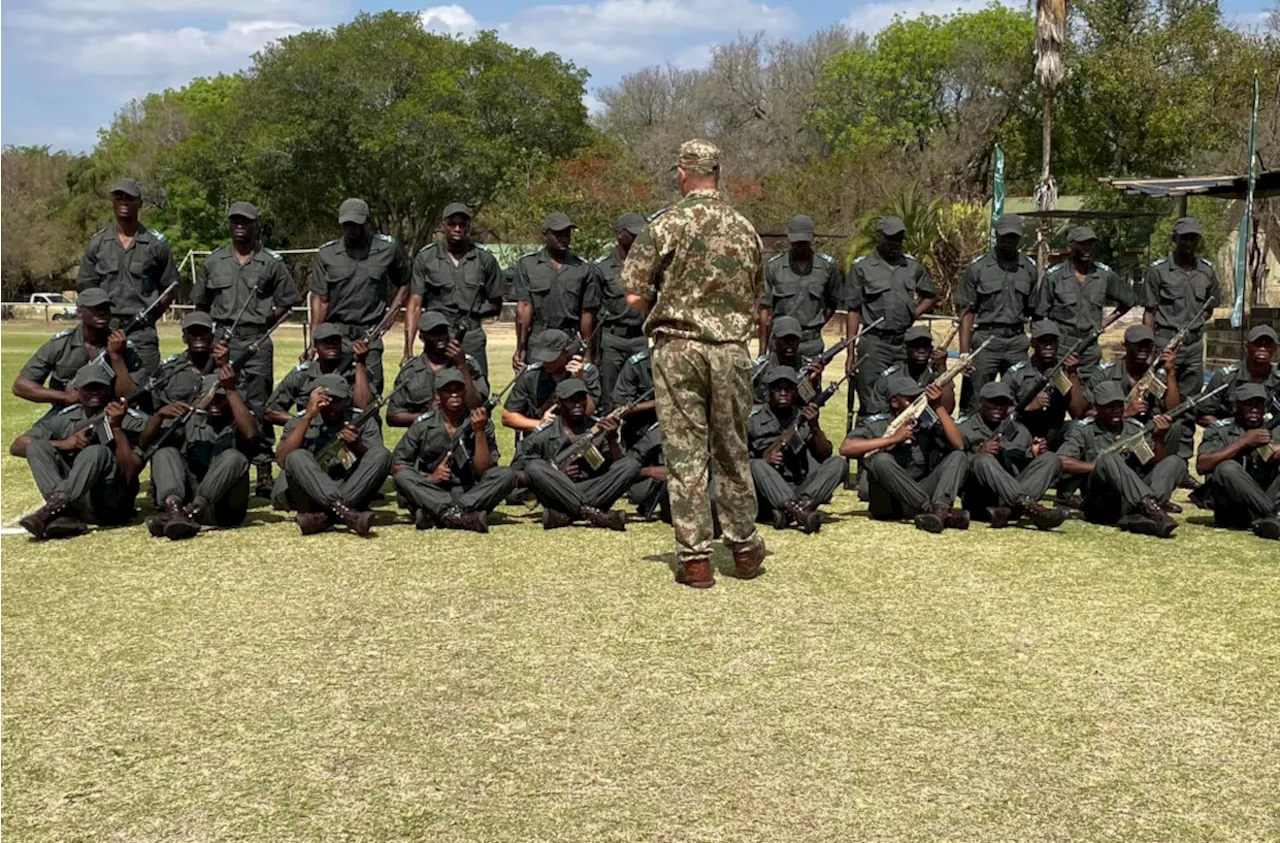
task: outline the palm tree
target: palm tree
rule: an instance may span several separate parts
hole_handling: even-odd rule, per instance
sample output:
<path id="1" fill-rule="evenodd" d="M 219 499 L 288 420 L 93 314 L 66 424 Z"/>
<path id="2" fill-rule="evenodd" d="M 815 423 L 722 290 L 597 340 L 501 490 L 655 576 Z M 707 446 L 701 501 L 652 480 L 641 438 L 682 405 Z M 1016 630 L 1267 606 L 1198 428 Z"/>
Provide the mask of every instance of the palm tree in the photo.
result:
<path id="1" fill-rule="evenodd" d="M 1042 173 L 1036 192 L 1037 206 L 1042 212 L 1056 208 L 1057 190 L 1050 169 L 1051 153 L 1052 106 L 1053 94 L 1065 75 L 1063 52 L 1066 38 L 1067 12 L 1066 0 L 1037 0 L 1035 58 L 1035 74 L 1042 93 L 1043 112 L 1042 117 Z M 1048 221 L 1042 218 L 1038 227 L 1037 254 L 1040 272 L 1044 273 L 1048 259 Z"/>

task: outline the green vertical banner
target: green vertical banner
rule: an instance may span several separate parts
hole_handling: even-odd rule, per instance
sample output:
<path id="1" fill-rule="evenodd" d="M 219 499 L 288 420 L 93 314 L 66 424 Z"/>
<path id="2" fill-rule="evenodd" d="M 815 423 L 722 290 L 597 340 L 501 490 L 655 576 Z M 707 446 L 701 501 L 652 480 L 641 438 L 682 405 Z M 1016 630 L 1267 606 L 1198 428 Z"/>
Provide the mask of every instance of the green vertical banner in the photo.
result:
<path id="1" fill-rule="evenodd" d="M 1243 216 L 1239 225 L 1235 272 L 1235 301 L 1231 318 L 1231 327 L 1236 328 L 1242 327 L 1244 314 L 1244 304 L 1248 275 L 1248 266 L 1249 244 L 1252 238 L 1252 219 L 1257 172 L 1256 149 L 1256 141 L 1259 95 L 1258 76 L 1256 70 L 1254 76 L 1252 117 L 1248 145 L 1248 157 L 1249 167 L 1248 184 Z"/>
<path id="2" fill-rule="evenodd" d="M 996 237 L 995 230 L 997 221 L 1004 212 L 1006 190 L 1004 174 L 1005 158 L 1002 148 L 997 144 L 994 149 L 993 186 L 990 234 L 990 245 L 994 248 Z"/>

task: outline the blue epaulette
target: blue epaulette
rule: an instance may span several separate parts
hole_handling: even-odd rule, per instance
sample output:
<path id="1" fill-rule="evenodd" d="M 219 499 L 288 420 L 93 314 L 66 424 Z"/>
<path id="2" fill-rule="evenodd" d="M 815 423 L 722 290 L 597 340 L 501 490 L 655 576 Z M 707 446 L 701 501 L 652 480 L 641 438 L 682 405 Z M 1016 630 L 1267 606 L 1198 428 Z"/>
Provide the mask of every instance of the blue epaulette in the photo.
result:
<path id="1" fill-rule="evenodd" d="M 300 363 L 294 369 L 295 372 L 302 372 L 307 370 L 310 366 L 312 361 L 308 360 Z"/>
<path id="2" fill-rule="evenodd" d="M 636 353 L 629 357 L 627 362 L 629 363 L 638 364 L 648 357 L 649 353 L 647 349 Z"/>
<path id="3" fill-rule="evenodd" d="M 1206 259 L 1200 256 L 1199 262 L 1207 266 L 1211 269 L 1213 268 L 1212 263 Z"/>
<path id="4" fill-rule="evenodd" d="M 583 364 L 582 372 L 585 372 L 589 370 L 594 370 L 597 368 L 594 363 L 587 362 Z"/>
<path id="5" fill-rule="evenodd" d="M 1094 261 L 1095 266 L 1099 267 L 1107 271 L 1112 271 L 1111 267 L 1104 263 L 1098 261 Z"/>
<path id="6" fill-rule="evenodd" d="M 868 257 L 865 255 L 858 257 L 854 259 L 852 263 L 856 265 L 864 261 Z"/>
<path id="7" fill-rule="evenodd" d="M 174 362 L 178 361 L 180 357 L 180 354 L 174 354 L 162 361 L 162 365 L 167 365 Z"/>
<path id="8" fill-rule="evenodd" d="M 522 260 L 525 258 L 535 256 L 542 250 L 539 249 L 535 249 L 522 254 L 516 260 Z"/>
<path id="9" fill-rule="evenodd" d="M 889 413 L 878 413 L 870 416 L 863 420 L 865 422 L 871 422 L 883 420 L 891 418 Z"/>
<path id="10" fill-rule="evenodd" d="M 652 222 L 657 219 L 670 210 L 672 206 L 667 206 L 655 212 L 650 216 L 648 217 L 647 222 Z"/>
<path id="11" fill-rule="evenodd" d="M 836 262 L 834 258 L 826 253 L 816 252 L 815 255 L 817 257 L 826 260 L 828 263 L 835 264 Z"/>
<path id="12" fill-rule="evenodd" d="M 968 265 L 971 266 L 981 261 L 989 255 L 985 253 L 977 256 L 970 261 Z"/>
<path id="13" fill-rule="evenodd" d="M 787 254 L 785 253 L 778 253 L 768 260 L 768 264 L 777 261 L 782 258 Z"/>
<path id="14" fill-rule="evenodd" d="M 1091 416 L 1084 419 L 1080 419 L 1073 422 L 1078 426 L 1088 426 L 1094 424 L 1094 417 Z"/>
<path id="15" fill-rule="evenodd" d="M 438 244 L 436 242 L 432 242 L 425 245 L 421 248 L 417 254 L 420 255 L 430 250 L 435 248 Z"/>
<path id="16" fill-rule="evenodd" d="M 1133 417 L 1129 417 L 1124 420 L 1128 423 L 1131 423 L 1141 428 L 1145 426 L 1143 422 L 1140 421 Z"/>
<path id="17" fill-rule="evenodd" d="M 1024 256 L 1024 258 L 1030 265 L 1033 269 L 1037 267 L 1036 261 L 1032 258 L 1028 256 Z"/>
<path id="18" fill-rule="evenodd" d="M 550 426 L 555 420 L 554 419 L 542 423 L 537 426 L 533 432 L 538 432 Z"/>
<path id="19" fill-rule="evenodd" d="M 1115 361 L 1111 361 L 1109 362 L 1099 363 L 1096 369 L 1098 372 L 1102 372 L 1106 371 L 1110 369 L 1115 365 Z"/>
<path id="20" fill-rule="evenodd" d="M 749 418 L 754 416 L 762 411 L 763 407 L 761 406 L 756 406 L 751 409 L 749 413 Z"/>
<path id="21" fill-rule="evenodd" d="M 1167 262 L 1167 257 L 1163 257 L 1150 264 L 1154 268 L 1162 265 Z"/>
<path id="22" fill-rule="evenodd" d="M 321 249 L 340 243 L 340 238 L 336 238 L 331 240 L 324 243 L 318 248 Z"/>
<path id="23" fill-rule="evenodd" d="M 881 372 L 881 377 L 887 377 L 891 375 L 899 369 L 901 364 L 895 363 Z"/>
<path id="24" fill-rule="evenodd" d="M 954 422 L 958 425 L 965 423 L 969 419 L 969 415 L 962 415 Z"/>
<path id="25" fill-rule="evenodd" d="M 131 407 L 127 409 L 127 413 L 132 416 L 136 418 L 145 420 L 148 416 L 146 414 Z"/>
<path id="26" fill-rule="evenodd" d="M 1027 365 L 1027 361 L 1022 361 L 1015 364 L 1009 368 L 1006 372 L 1006 374 L 1011 374 L 1020 370 Z"/>
<path id="27" fill-rule="evenodd" d="M 1219 370 L 1218 374 L 1226 376 L 1233 374 L 1239 370 L 1239 363 L 1233 363 Z"/>
<path id="28" fill-rule="evenodd" d="M 64 414 L 82 405 L 78 404 L 72 404 L 65 407 L 59 411 L 58 415 Z"/>

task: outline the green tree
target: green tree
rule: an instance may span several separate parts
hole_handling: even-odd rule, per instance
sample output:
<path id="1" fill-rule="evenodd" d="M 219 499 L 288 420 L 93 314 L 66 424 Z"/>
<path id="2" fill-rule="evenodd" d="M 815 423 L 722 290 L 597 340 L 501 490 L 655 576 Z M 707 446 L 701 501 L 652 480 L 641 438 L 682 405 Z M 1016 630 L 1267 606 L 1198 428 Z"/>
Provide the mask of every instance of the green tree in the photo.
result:
<path id="1" fill-rule="evenodd" d="M 33 290 L 60 290 L 65 288 L 68 274 L 77 265 L 79 252 L 75 242 L 78 233 L 68 222 L 63 211 L 68 198 L 67 175 L 80 158 L 63 152 L 51 153 L 48 146 L 7 147 L 3 150 L 0 187 L 0 210 L 5 222 L 4 250 L 0 255 L 0 278 L 3 282 L 3 299 L 8 300 L 26 296 Z"/>

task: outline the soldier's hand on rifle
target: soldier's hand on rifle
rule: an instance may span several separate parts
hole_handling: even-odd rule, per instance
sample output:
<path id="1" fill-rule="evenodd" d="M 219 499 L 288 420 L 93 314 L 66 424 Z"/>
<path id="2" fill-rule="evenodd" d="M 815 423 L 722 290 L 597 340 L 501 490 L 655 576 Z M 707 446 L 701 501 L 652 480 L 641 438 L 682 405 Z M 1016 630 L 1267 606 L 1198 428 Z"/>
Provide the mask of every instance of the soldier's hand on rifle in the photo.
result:
<path id="1" fill-rule="evenodd" d="M 327 391 L 324 387 L 318 387 L 311 392 L 304 414 L 314 417 L 318 414 L 320 410 L 329 404 L 330 400 Z"/>
<path id="2" fill-rule="evenodd" d="M 121 359 L 127 347 L 127 334 L 121 329 L 117 329 L 109 335 L 107 343 L 107 352 L 109 357 L 113 360 L 117 360 Z"/>
<path id="3" fill-rule="evenodd" d="M 451 479 L 452 475 L 450 464 L 450 460 L 446 458 L 429 473 L 425 475 L 428 482 L 435 484 L 441 484 Z"/>
<path id="4" fill-rule="evenodd" d="M 339 438 L 349 446 L 354 445 L 359 441 L 360 435 L 359 430 L 349 422 L 344 424 L 339 433 Z"/>
<path id="5" fill-rule="evenodd" d="M 479 434 L 483 434 L 487 423 L 489 419 L 489 414 L 484 407 L 479 407 L 472 410 L 470 418 L 471 424 L 474 431 Z"/>
<path id="6" fill-rule="evenodd" d="M 584 367 L 584 362 L 582 356 L 573 356 L 568 362 L 566 366 L 566 370 L 571 377 L 578 377 L 581 373 Z"/>
<path id="7" fill-rule="evenodd" d="M 943 395 L 943 387 L 935 383 L 931 383 L 925 388 L 924 392 L 928 405 L 935 410 L 942 405 Z"/>
<path id="8" fill-rule="evenodd" d="M 212 358 L 215 364 L 219 367 L 226 365 L 229 361 L 229 347 L 225 342 L 220 341 L 214 344 L 212 351 Z"/>
<path id="9" fill-rule="evenodd" d="M 775 467 L 780 466 L 783 462 L 784 457 L 782 449 L 766 451 L 764 458 L 768 464 Z"/>
<path id="10" fill-rule="evenodd" d="M 1159 414 L 1153 418 L 1153 437 L 1157 439 L 1164 439 L 1167 435 L 1172 425 L 1173 421 L 1169 415 L 1165 414 Z"/>
<path id="11" fill-rule="evenodd" d="M 852 378 L 856 372 L 858 358 L 851 349 L 846 354 L 846 360 L 845 371 L 846 375 Z"/>
<path id="12" fill-rule="evenodd" d="M 236 370 L 229 363 L 220 366 L 218 372 L 219 384 L 225 392 L 236 391 L 238 383 L 238 378 Z"/>
<path id="13" fill-rule="evenodd" d="M 104 409 L 104 414 L 109 426 L 114 430 L 120 429 L 128 406 L 127 402 L 123 399 L 117 399 L 108 403 Z"/>
<path id="14" fill-rule="evenodd" d="M 979 451 L 980 454 L 986 454 L 994 456 L 998 456 L 1000 452 L 1000 444 L 998 438 L 993 437 L 985 441 Z"/>
<path id="15" fill-rule="evenodd" d="M 606 438 L 610 440 L 616 439 L 619 431 L 620 421 L 618 418 L 606 416 L 599 420 L 599 425 Z"/>
<path id="16" fill-rule="evenodd" d="M 801 374 L 807 379 L 812 381 L 818 379 L 825 369 L 825 366 L 820 358 L 814 358 L 806 364 Z"/>
<path id="17" fill-rule="evenodd" d="M 1126 406 L 1124 413 L 1125 417 L 1137 416 L 1145 414 L 1149 408 L 1149 404 L 1145 399 L 1145 395 L 1141 395 L 1134 399 L 1134 401 Z"/>
<path id="18" fill-rule="evenodd" d="M 816 430 L 819 425 L 820 408 L 813 404 L 807 404 L 801 412 L 801 416 L 805 423 L 812 429 Z"/>
<path id="19" fill-rule="evenodd" d="M 1081 361 L 1078 354 L 1069 354 L 1063 362 L 1063 370 L 1068 376 L 1076 374 L 1078 370 Z"/>
<path id="20" fill-rule="evenodd" d="M 1050 397 L 1047 390 L 1042 390 L 1030 403 L 1026 408 L 1029 413 L 1046 409 L 1050 403 Z"/>
<path id="21" fill-rule="evenodd" d="M 445 349 L 445 356 L 460 369 L 466 365 L 466 354 L 460 342 L 455 339 L 451 339 Z"/>
<path id="22" fill-rule="evenodd" d="M 584 472 L 579 460 L 574 459 L 562 468 L 564 473 L 569 479 L 576 481 L 584 476 Z"/>
<path id="23" fill-rule="evenodd" d="M 77 431 L 67 438 L 60 440 L 56 440 L 51 443 L 57 451 L 78 451 L 88 447 L 91 442 L 92 437 L 90 429 L 86 428 Z"/>
<path id="24" fill-rule="evenodd" d="M 948 360 L 947 350 L 942 348 L 935 348 L 930 356 L 930 360 L 935 370 L 940 374 L 946 371 Z"/>
<path id="25" fill-rule="evenodd" d="M 1160 357 L 1160 361 L 1164 370 L 1167 374 L 1171 375 L 1175 372 L 1177 356 L 1181 343 L 1177 343 L 1162 351 Z"/>
<path id="26" fill-rule="evenodd" d="M 352 346 L 352 352 L 354 360 L 357 364 L 363 365 L 367 360 L 370 349 L 369 343 L 362 339 L 355 341 Z"/>
<path id="27" fill-rule="evenodd" d="M 1242 438 L 1247 447 L 1260 447 L 1269 444 L 1272 438 L 1271 432 L 1266 427 L 1260 427 L 1246 432 Z"/>
<path id="28" fill-rule="evenodd" d="M 897 445 L 905 443 L 909 441 L 914 437 L 916 422 L 911 421 L 904 424 L 892 434 L 888 438 L 893 445 Z"/>
<path id="29" fill-rule="evenodd" d="M 316 358 L 317 352 L 314 346 L 308 346 L 299 356 L 299 362 L 303 363 Z"/>
<path id="30" fill-rule="evenodd" d="M 165 405 L 157 412 L 163 419 L 170 420 L 175 420 L 181 418 L 191 409 L 189 405 L 183 402 L 176 402 Z"/>
<path id="31" fill-rule="evenodd" d="M 1032 439 L 1031 450 L 1032 457 L 1037 457 L 1049 450 L 1049 446 L 1047 440 L 1042 437 L 1036 437 Z"/>
<path id="32" fill-rule="evenodd" d="M 513 372 L 518 375 L 525 367 L 525 351 L 518 348 L 513 354 L 512 361 Z"/>

